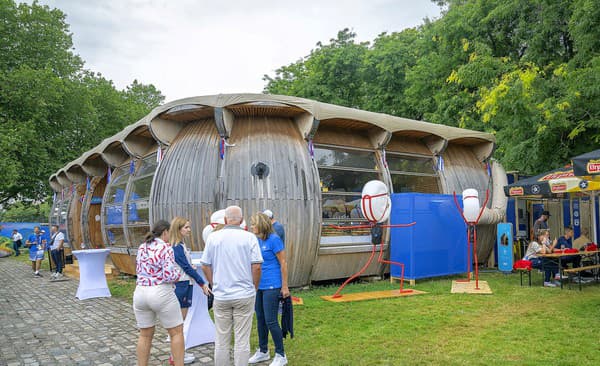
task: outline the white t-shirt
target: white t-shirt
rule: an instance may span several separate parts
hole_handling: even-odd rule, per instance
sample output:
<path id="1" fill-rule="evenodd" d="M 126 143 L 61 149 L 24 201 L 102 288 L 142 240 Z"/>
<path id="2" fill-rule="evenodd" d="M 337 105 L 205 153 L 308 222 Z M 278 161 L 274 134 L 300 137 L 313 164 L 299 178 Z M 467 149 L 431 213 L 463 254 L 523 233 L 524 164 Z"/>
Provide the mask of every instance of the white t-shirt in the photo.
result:
<path id="1" fill-rule="evenodd" d="M 227 226 L 221 230 L 213 233 L 208 238 L 201 260 L 202 264 L 212 267 L 213 281 L 213 292 L 216 300 L 227 300 L 242 299 L 252 297 L 256 294 L 252 276 L 252 264 L 264 262 L 256 236 L 236 226 Z"/>
<path id="2" fill-rule="evenodd" d="M 59 248 L 59 245 L 62 239 L 63 242 L 63 247 L 64 245 L 64 234 L 60 231 L 55 234 L 53 244 L 52 242 L 51 250 L 54 250 Z"/>
<path id="3" fill-rule="evenodd" d="M 12 236 L 12 240 L 16 242 L 16 241 L 21 240 L 22 240 L 22 236 L 21 234 L 17 232 L 18 233 L 13 234 Z"/>

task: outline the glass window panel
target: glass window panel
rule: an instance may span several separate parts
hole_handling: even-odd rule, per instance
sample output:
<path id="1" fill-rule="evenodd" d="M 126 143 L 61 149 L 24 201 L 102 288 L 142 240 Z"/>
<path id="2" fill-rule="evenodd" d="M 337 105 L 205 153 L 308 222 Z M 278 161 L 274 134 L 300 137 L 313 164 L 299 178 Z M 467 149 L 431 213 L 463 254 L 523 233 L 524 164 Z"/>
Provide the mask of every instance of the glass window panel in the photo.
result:
<path id="1" fill-rule="evenodd" d="M 138 226 L 134 227 L 128 227 L 128 234 L 131 241 L 132 247 L 136 248 L 143 242 L 146 235 L 150 230 L 150 226 Z"/>
<path id="2" fill-rule="evenodd" d="M 105 208 L 105 219 L 104 224 L 107 225 L 118 225 L 122 224 L 123 220 L 122 215 L 123 206 L 119 204 L 120 205 L 108 205 L 108 204 L 104 206 Z"/>
<path id="3" fill-rule="evenodd" d="M 432 159 L 430 158 L 411 157 L 390 155 L 388 154 L 386 158 L 389 170 L 394 171 L 413 172 L 434 174 L 435 172 Z"/>
<path id="4" fill-rule="evenodd" d="M 149 198 L 152 183 L 153 175 L 150 175 L 145 177 L 138 179 L 132 181 L 131 195 L 128 200 L 134 200 L 146 198 Z"/>
<path id="5" fill-rule="evenodd" d="M 149 223 L 149 208 L 148 201 L 144 200 L 137 201 L 128 203 L 128 223 L 132 224 Z"/>
<path id="6" fill-rule="evenodd" d="M 152 155 L 142 160 L 141 164 L 142 164 L 138 169 L 136 173 L 136 176 L 140 176 L 152 173 L 154 173 L 157 167 L 156 156 L 156 154 L 152 154 Z"/>
<path id="7" fill-rule="evenodd" d="M 333 225 L 347 227 L 354 225 L 362 225 L 366 222 L 358 222 L 355 220 L 339 220 L 334 222 L 330 221 L 323 222 L 321 232 L 321 236 L 361 236 L 370 235 L 370 229 L 366 228 L 356 229 L 338 229 L 330 226 Z"/>
<path id="8" fill-rule="evenodd" d="M 123 181 L 122 183 L 115 185 L 111 184 L 108 190 L 106 197 L 106 203 L 119 203 L 123 202 L 125 197 L 126 181 Z"/>
<path id="9" fill-rule="evenodd" d="M 108 241 L 110 246 L 119 247 L 125 247 L 127 246 L 125 240 L 123 230 L 121 227 L 115 227 L 113 228 L 106 228 L 106 233 Z"/>
<path id="10" fill-rule="evenodd" d="M 359 172 L 342 170 L 327 168 L 319 168 L 319 171 L 321 183 L 321 188 L 322 192 L 329 192 L 333 191 L 340 192 L 361 192 L 364 185 L 370 180 L 379 179 L 379 174 L 376 172 Z"/>
<path id="11" fill-rule="evenodd" d="M 438 178 L 429 176 L 415 176 L 396 174 L 391 175 L 394 193 L 414 192 L 423 193 L 440 193 L 438 182 Z"/>
<path id="12" fill-rule="evenodd" d="M 323 201 L 322 206 L 322 219 L 344 219 L 349 218 L 361 220 L 363 218 L 361 210 L 361 195 L 343 195 L 327 194 L 323 193 L 322 197 Z"/>
<path id="13" fill-rule="evenodd" d="M 125 180 L 125 183 L 129 175 L 129 165 L 125 166 L 123 166 L 116 169 L 115 170 L 111 175 L 111 180 L 109 184 L 113 185 L 122 184 Z"/>
<path id="14" fill-rule="evenodd" d="M 352 151 L 318 147 L 314 149 L 314 158 L 318 166 L 342 167 L 370 169 L 377 169 L 377 164 L 375 160 L 375 156 L 373 152 L 365 151 Z"/>

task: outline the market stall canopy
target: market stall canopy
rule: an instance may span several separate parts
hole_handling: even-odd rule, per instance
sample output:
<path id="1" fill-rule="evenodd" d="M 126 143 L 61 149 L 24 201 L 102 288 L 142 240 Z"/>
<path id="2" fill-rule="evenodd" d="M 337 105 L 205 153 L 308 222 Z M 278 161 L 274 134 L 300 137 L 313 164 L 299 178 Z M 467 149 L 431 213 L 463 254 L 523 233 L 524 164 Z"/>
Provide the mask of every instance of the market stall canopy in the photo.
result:
<path id="1" fill-rule="evenodd" d="M 598 149 L 572 158 L 573 169 L 575 176 L 586 177 L 592 177 L 596 180 L 600 179 L 600 149 Z"/>
<path id="2" fill-rule="evenodd" d="M 572 166 L 565 167 L 556 169 L 533 177 L 523 179 L 504 187 L 505 194 L 510 197 L 552 197 L 559 194 L 581 192 L 600 190 L 600 181 L 589 181 L 580 177 L 575 176 Z"/>

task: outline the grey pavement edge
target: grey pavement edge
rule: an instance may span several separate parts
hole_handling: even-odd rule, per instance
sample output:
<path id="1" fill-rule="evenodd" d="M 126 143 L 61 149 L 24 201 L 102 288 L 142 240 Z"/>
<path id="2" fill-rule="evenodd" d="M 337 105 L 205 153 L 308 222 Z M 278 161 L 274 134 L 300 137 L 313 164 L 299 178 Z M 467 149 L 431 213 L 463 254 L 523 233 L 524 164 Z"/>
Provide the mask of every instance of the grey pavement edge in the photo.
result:
<path id="1" fill-rule="evenodd" d="M 4 257 L 0 262 L 0 366 L 35 365 L 97 365 L 136 365 L 136 346 L 138 334 L 131 305 L 124 300 L 113 298 L 99 298 L 80 301 L 75 296 L 79 281 L 74 279 L 56 282 L 49 281 L 50 273 L 43 271 L 43 277 L 39 278 L 32 275 L 30 266 Z M 162 327 L 157 326 L 151 354 L 150 365 L 168 365 L 170 350 L 166 332 Z M 196 361 L 190 365 L 213 365 L 213 343 L 186 350 L 196 355 Z"/>

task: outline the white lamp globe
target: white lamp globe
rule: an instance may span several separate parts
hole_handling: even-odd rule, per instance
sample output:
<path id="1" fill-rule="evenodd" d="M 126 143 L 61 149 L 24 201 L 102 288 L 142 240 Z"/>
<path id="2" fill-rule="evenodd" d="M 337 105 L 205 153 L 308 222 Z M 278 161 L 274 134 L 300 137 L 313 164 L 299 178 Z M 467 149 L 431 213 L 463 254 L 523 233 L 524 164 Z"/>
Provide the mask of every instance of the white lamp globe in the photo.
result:
<path id="1" fill-rule="evenodd" d="M 468 223 L 475 223 L 479 215 L 480 207 L 478 195 L 478 191 L 475 189 L 467 189 L 462 192 L 463 202 L 463 214 Z"/>
<path id="2" fill-rule="evenodd" d="M 383 222 L 387 220 L 391 211 L 391 200 L 389 196 L 389 192 L 387 186 L 381 181 L 377 180 L 373 180 L 366 183 L 363 188 L 361 203 L 363 216 L 370 222 Z"/>

